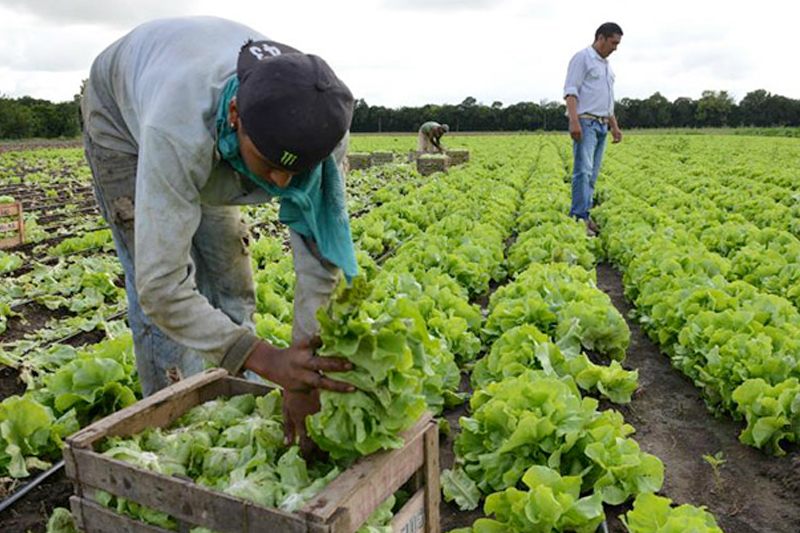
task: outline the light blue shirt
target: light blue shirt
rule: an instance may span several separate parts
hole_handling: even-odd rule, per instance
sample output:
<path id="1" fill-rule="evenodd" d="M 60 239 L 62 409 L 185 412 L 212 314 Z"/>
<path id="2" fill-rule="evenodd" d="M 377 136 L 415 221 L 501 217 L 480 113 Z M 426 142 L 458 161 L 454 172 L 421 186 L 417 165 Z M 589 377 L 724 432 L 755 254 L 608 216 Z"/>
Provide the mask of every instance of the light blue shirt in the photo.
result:
<path id="1" fill-rule="evenodd" d="M 589 114 L 604 117 L 612 116 L 614 112 L 614 97 L 613 88 L 615 76 L 607 59 L 602 58 L 592 46 L 588 46 L 574 55 L 570 61 L 564 88 L 564 97 L 572 95 L 577 97 L 577 114 Z"/>

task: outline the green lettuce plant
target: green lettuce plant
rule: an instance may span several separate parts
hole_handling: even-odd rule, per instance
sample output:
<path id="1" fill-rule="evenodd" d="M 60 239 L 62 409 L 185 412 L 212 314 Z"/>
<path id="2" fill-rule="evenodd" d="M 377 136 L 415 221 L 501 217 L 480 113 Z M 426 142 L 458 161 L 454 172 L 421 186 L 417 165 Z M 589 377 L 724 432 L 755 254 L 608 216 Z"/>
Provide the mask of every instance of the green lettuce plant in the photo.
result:
<path id="1" fill-rule="evenodd" d="M 632 510 L 621 518 L 629 533 L 724 533 L 718 525 L 713 515 L 706 511 L 704 507 L 696 507 L 688 504 L 672 507 L 670 499 L 651 494 L 640 494 L 634 502 Z"/>

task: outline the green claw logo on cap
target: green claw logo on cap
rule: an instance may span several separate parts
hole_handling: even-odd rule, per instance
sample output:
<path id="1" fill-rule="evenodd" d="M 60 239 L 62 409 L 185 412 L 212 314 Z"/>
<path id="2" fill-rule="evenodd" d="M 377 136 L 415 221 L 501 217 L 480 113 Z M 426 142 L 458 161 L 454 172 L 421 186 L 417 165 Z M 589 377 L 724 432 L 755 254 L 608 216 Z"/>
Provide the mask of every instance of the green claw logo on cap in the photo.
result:
<path id="1" fill-rule="evenodd" d="M 284 150 L 280 160 L 280 162 L 283 166 L 288 167 L 292 165 L 297 161 L 298 157 L 297 155 L 286 150 Z"/>

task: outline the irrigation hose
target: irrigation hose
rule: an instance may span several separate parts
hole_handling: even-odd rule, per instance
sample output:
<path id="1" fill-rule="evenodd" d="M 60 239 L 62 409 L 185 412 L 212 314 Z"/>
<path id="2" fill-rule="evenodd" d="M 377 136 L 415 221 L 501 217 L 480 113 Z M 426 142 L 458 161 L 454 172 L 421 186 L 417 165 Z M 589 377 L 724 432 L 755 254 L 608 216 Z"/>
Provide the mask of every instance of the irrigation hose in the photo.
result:
<path id="1" fill-rule="evenodd" d="M 64 460 L 62 459 L 46 471 L 20 489 L 16 491 L 9 497 L 0 503 L 0 513 L 12 505 L 17 501 L 25 496 L 29 492 L 54 473 L 60 470 L 64 467 Z"/>

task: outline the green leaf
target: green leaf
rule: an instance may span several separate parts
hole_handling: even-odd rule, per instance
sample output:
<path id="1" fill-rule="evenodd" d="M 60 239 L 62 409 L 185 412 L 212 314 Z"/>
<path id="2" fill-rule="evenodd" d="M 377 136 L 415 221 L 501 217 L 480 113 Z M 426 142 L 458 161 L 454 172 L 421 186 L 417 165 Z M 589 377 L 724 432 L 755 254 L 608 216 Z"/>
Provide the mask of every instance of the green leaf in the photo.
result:
<path id="1" fill-rule="evenodd" d="M 473 510 L 477 508 L 480 502 L 481 494 L 475 483 L 460 469 L 456 468 L 455 470 L 446 469 L 441 472 L 441 483 L 445 500 L 449 502 L 454 500 L 461 510 Z"/>
<path id="2" fill-rule="evenodd" d="M 696 507 L 689 505 L 683 505 L 676 508 L 671 507 L 672 500 L 652 494 L 639 494 L 635 500 L 632 508 L 623 519 L 627 529 L 631 533 L 683 533 L 689 531 L 696 533 L 722 533 L 713 516 L 702 507 Z"/>

